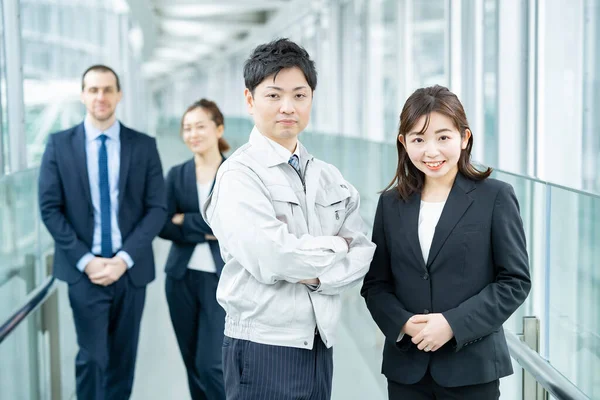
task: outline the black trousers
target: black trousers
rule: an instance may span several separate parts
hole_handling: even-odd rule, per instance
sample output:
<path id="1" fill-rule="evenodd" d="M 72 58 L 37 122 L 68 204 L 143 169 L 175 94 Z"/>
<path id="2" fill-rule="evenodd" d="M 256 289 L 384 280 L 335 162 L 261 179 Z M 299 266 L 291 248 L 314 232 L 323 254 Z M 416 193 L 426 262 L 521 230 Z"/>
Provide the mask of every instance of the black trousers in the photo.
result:
<path id="1" fill-rule="evenodd" d="M 488 383 L 474 385 L 446 388 L 439 385 L 434 381 L 428 369 L 422 380 L 415 384 L 407 385 L 388 380 L 388 394 L 390 400 L 430 400 L 434 399 L 439 400 L 498 400 L 500 396 L 499 385 L 499 379 Z"/>
<path id="2" fill-rule="evenodd" d="M 226 336 L 223 342 L 223 359 L 227 400 L 329 400 L 331 396 L 333 365 L 332 348 L 327 348 L 319 336 L 315 337 L 315 342 L 312 350 L 288 347 L 261 344 L 244 340 L 230 338 Z"/>
<path id="3" fill-rule="evenodd" d="M 133 286 L 126 272 L 119 280 L 106 287 L 93 284 L 85 273 L 76 283 L 69 285 L 68 293 L 77 335 L 79 349 L 76 359 L 76 391 L 78 399 L 93 400 L 125 400 L 130 397 L 133 384 L 134 374 L 141 320 L 145 299 L 146 288 Z"/>
<path id="4" fill-rule="evenodd" d="M 216 291 L 219 277 L 214 273 L 210 273 L 188 269 L 182 279 L 176 280 L 167 276 L 165 287 L 167 300 L 171 319 L 181 353 L 186 369 L 190 393 L 193 400 L 225 400 L 221 351 L 224 330 L 225 312 L 216 300 Z"/>

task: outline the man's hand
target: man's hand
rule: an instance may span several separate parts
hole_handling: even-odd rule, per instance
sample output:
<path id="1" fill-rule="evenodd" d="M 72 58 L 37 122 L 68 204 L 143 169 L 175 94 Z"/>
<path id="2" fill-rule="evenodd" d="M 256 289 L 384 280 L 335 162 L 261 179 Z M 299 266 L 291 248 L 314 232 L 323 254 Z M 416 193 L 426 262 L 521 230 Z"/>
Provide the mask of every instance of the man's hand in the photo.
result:
<path id="1" fill-rule="evenodd" d="M 219 240 L 213 235 L 209 234 L 205 234 L 205 239 L 208 240 L 215 240 L 213 241 Z"/>
<path id="2" fill-rule="evenodd" d="M 450 340 L 454 335 L 452 329 L 445 318 L 441 313 L 433 313 L 435 314 L 420 315 L 416 315 L 410 318 L 411 322 L 417 324 L 425 323 L 425 327 L 417 335 L 412 338 L 412 342 L 418 345 L 418 350 L 431 351 L 435 351 L 440 348 Z"/>
<path id="3" fill-rule="evenodd" d="M 312 279 L 308 279 L 299 281 L 299 283 L 303 284 L 314 285 L 318 285 L 320 284 L 320 280 L 318 278 L 314 278 Z"/>
<path id="4" fill-rule="evenodd" d="M 405 324 L 403 327 L 402 332 L 407 335 L 414 338 L 414 337 L 418 335 L 426 325 L 425 323 L 416 323 L 411 320 L 413 319 L 409 319 Z"/>
<path id="5" fill-rule="evenodd" d="M 92 283 L 103 286 L 108 286 L 116 281 L 125 273 L 127 269 L 127 265 L 123 259 L 117 256 L 110 259 L 101 259 L 105 261 L 105 267 L 97 272 L 93 274 L 88 274 Z"/>
<path id="6" fill-rule="evenodd" d="M 172 223 L 176 225 L 182 225 L 184 220 L 184 214 L 182 213 L 176 213 L 178 214 L 174 214 L 172 218 Z"/>
<path id="7" fill-rule="evenodd" d="M 105 268 L 106 264 L 106 263 L 110 261 L 110 259 L 99 257 L 94 257 L 86 266 L 84 270 L 85 273 L 90 277 L 100 272 Z"/>

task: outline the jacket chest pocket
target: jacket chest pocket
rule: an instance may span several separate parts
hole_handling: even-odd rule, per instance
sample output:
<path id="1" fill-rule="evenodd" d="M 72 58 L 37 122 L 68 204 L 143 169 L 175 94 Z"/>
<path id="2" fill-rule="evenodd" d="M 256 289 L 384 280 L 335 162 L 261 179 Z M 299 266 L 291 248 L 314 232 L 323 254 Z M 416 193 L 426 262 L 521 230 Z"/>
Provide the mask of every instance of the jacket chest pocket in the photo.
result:
<path id="1" fill-rule="evenodd" d="M 299 201 L 295 193 L 291 188 L 284 186 L 271 186 L 269 190 L 277 219 L 290 226 L 294 226 L 294 214 L 300 211 L 299 208 Z"/>
<path id="2" fill-rule="evenodd" d="M 347 201 L 350 197 L 350 193 L 347 187 L 343 185 L 332 185 L 318 192 L 315 199 L 316 207 L 316 212 L 320 222 L 322 230 L 322 234 L 328 236 L 334 236 L 338 234 L 346 216 L 346 206 Z"/>

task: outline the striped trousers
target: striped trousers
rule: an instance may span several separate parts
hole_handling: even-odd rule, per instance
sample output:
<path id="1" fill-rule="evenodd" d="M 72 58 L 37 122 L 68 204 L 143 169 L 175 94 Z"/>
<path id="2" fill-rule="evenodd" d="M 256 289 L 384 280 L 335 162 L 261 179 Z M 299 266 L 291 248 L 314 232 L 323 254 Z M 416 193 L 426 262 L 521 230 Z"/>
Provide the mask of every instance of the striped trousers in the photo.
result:
<path id="1" fill-rule="evenodd" d="M 315 336 L 315 343 L 312 350 L 262 344 L 225 336 L 223 344 L 223 363 L 226 400 L 329 400 L 331 396 L 333 365 L 332 348 L 327 348 L 319 336 Z"/>

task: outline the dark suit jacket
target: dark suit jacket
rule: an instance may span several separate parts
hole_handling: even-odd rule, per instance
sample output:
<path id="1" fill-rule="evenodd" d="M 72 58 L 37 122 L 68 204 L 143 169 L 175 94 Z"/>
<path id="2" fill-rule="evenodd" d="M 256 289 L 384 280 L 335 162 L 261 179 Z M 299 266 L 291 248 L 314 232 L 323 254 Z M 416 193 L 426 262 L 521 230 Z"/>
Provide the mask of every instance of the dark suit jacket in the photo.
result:
<path id="1" fill-rule="evenodd" d="M 57 278 L 73 284 L 83 275 L 75 266 L 83 255 L 91 251 L 94 228 L 94 216 L 88 176 L 84 127 L 83 123 L 72 128 L 50 135 L 41 163 L 39 181 L 39 201 L 42 219 L 55 242 L 55 249 L 53 275 Z M 152 241 L 164 224 L 166 213 L 164 186 L 161 163 L 154 138 L 128 128 L 121 123 L 120 134 L 121 148 L 120 161 L 118 222 L 123 242 L 121 249 L 130 255 L 134 264 L 127 272 L 135 286 L 144 286 L 155 278 L 155 268 L 152 247 Z"/>
<path id="2" fill-rule="evenodd" d="M 415 384 L 422 378 L 429 367 L 432 377 L 440 386 L 451 387 L 479 384 L 492 381 L 512 373 L 511 361 L 503 331 L 502 325 L 527 297 L 531 286 L 525 237 L 516 197 L 511 185 L 492 179 L 476 182 L 458 174 L 435 230 L 427 265 L 424 261 L 418 238 L 418 222 L 421 197 L 416 193 L 405 203 L 394 188 L 380 196 L 373 229 L 373 241 L 377 247 L 370 269 L 365 278 L 361 292 L 375 321 L 385 335 L 382 371 L 388 379 L 404 384 Z M 442 313 L 454 332 L 454 338 L 434 353 L 419 351 L 407 334 L 398 344 L 396 341 L 403 326 L 413 314 Z"/>
<path id="3" fill-rule="evenodd" d="M 206 234 L 214 234 L 201 216 L 198 196 L 195 163 L 193 159 L 171 168 L 166 179 L 168 218 L 160 234 L 162 238 L 171 240 L 172 244 L 165 267 L 165 271 L 170 278 L 179 279 L 184 277 L 190 259 L 197 244 L 208 242 L 216 268 L 218 277 L 220 276 L 224 263 L 220 255 L 220 249 L 217 241 L 204 239 Z M 175 213 L 185 213 L 183 225 L 175 225 L 170 221 Z"/>

